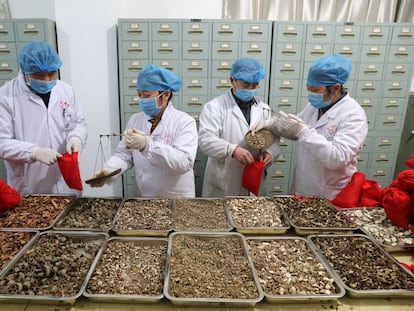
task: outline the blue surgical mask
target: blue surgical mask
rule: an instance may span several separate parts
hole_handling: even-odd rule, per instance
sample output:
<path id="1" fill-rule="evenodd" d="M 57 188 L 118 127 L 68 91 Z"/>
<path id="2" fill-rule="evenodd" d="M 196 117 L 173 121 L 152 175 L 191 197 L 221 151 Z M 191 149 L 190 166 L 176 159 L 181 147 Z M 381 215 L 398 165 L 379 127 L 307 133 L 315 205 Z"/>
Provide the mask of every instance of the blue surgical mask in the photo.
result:
<path id="1" fill-rule="evenodd" d="M 36 93 L 40 94 L 44 94 L 49 93 L 56 84 L 57 83 L 57 79 L 51 80 L 52 81 L 47 81 L 29 78 L 27 85 L 31 87 Z"/>
<path id="2" fill-rule="evenodd" d="M 311 105 L 317 109 L 322 109 L 328 107 L 331 103 L 331 101 L 330 100 L 326 102 L 323 101 L 323 98 L 325 94 L 321 94 L 310 92 L 308 92 L 308 100 Z"/>
<path id="3" fill-rule="evenodd" d="M 149 116 L 154 117 L 158 115 L 161 110 L 161 107 L 157 107 L 156 99 L 160 97 L 163 93 L 162 93 L 155 97 L 145 98 L 142 99 L 140 98 L 139 97 L 138 101 L 143 112 Z"/>
<path id="4" fill-rule="evenodd" d="M 257 90 L 241 89 L 237 89 L 235 94 L 237 98 L 244 102 L 248 102 L 252 100 L 257 94 Z"/>

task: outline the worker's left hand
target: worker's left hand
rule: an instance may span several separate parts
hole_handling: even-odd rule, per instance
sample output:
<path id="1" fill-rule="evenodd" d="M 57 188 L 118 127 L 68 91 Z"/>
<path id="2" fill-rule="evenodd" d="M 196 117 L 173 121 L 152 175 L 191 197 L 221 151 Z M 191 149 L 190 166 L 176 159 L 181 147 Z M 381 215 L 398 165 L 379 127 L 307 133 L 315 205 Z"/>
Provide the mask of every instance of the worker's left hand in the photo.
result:
<path id="1" fill-rule="evenodd" d="M 149 142 L 149 136 L 144 133 L 136 129 L 128 129 L 124 131 L 125 139 L 125 143 L 127 148 L 130 149 L 136 149 L 142 152 L 147 146 Z"/>
<path id="2" fill-rule="evenodd" d="M 66 146 L 66 150 L 68 154 L 72 154 L 72 152 L 78 152 L 78 158 L 79 160 L 79 156 L 82 149 L 82 144 L 79 138 L 75 137 L 71 137 L 73 138 L 70 138 Z"/>
<path id="3" fill-rule="evenodd" d="M 234 150 L 232 156 L 235 159 L 244 165 L 250 165 L 254 162 L 254 158 L 252 154 L 247 150 L 239 146 L 237 146 Z"/>
<path id="4" fill-rule="evenodd" d="M 308 128 L 308 127 L 304 122 L 304 121 L 295 115 L 293 114 L 287 114 L 281 111 L 280 114 L 281 114 L 281 118 L 279 120 L 278 126 L 280 131 L 280 135 L 286 138 L 290 139 L 297 140 L 300 135 L 304 130 Z"/>

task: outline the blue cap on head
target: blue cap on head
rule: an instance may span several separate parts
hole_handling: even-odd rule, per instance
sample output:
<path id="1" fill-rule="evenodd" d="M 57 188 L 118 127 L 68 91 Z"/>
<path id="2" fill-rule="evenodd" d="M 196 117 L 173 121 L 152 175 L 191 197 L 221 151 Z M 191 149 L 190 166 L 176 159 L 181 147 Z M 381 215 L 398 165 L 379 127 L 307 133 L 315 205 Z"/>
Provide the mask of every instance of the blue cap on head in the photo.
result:
<path id="1" fill-rule="evenodd" d="M 261 81 L 265 76 L 265 72 L 264 68 L 262 64 L 256 60 L 251 58 L 241 58 L 232 64 L 231 69 L 230 76 L 237 80 L 242 80 L 251 83 L 256 83 Z"/>
<path id="2" fill-rule="evenodd" d="M 18 61 L 19 61 L 19 65 L 22 70 L 24 74 L 31 74 L 41 72 L 45 72 L 58 71 L 61 66 L 62 66 L 62 62 L 56 51 L 46 42 L 37 41 L 33 41 L 24 45 L 21 51 L 20 50 Z"/>
<path id="3" fill-rule="evenodd" d="M 139 72 L 137 82 L 137 90 L 144 91 L 160 91 L 171 90 L 175 92 L 179 91 L 181 87 L 182 83 L 181 79 L 176 74 L 171 71 L 159 66 L 152 64 L 148 64 Z"/>
<path id="4" fill-rule="evenodd" d="M 352 66 L 350 59 L 342 55 L 338 54 L 330 55 L 314 61 L 310 68 L 307 79 L 307 84 L 314 86 L 328 86 L 336 84 L 345 84 L 349 77 Z"/>

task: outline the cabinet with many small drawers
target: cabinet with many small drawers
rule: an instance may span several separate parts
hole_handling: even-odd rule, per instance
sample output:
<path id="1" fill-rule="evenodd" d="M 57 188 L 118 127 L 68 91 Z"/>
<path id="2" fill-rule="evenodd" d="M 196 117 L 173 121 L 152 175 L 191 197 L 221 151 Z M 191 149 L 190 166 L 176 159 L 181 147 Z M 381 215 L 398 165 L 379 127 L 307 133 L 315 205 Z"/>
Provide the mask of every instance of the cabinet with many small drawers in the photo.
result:
<path id="1" fill-rule="evenodd" d="M 22 47 L 29 41 L 47 41 L 52 47 L 57 48 L 56 31 L 55 22 L 49 19 L 0 19 L 0 87 L 17 76 L 19 70 L 18 59 L 18 55 Z M 2 160 L 0 160 L 0 178 L 6 180 L 7 174 Z"/>
<path id="2" fill-rule="evenodd" d="M 175 71 L 183 80 L 182 90 L 173 96 L 173 103 L 177 108 L 187 112 L 197 120 L 204 103 L 230 89 L 229 74 L 231 64 L 240 57 L 253 57 L 262 62 L 266 69 L 266 77 L 260 84 L 258 97 L 269 104 L 274 112 L 282 110 L 289 113 L 299 113 L 307 103 L 306 79 L 309 68 L 314 60 L 333 53 L 338 53 L 350 58 L 353 66 L 350 77 L 345 86 L 366 111 L 369 124 L 369 133 L 358 162 L 359 170 L 365 173 L 367 178 L 377 180 L 382 187 L 387 186 L 393 179 L 401 133 L 409 94 L 409 84 L 413 70 L 414 48 L 414 24 L 400 24 L 388 23 L 368 24 L 340 23 L 236 20 L 120 19 L 118 25 L 119 70 L 121 123 L 124 128 L 131 113 L 139 111 L 136 92 L 136 79 L 139 71 L 146 63 L 154 63 Z M 295 165 L 295 142 L 281 138 L 281 154 L 267 170 L 266 195 L 289 194 Z M 199 150 L 195 165 L 196 195 L 200 197 L 206 158 Z M 124 196 L 131 196 L 134 186 L 133 169 L 124 180 Z"/>

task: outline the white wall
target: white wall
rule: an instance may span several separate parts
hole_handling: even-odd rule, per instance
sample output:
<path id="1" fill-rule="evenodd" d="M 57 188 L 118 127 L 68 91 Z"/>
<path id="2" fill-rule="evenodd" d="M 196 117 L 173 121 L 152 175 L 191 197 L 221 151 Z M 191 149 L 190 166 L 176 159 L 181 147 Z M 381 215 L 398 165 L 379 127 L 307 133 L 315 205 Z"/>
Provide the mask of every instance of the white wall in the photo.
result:
<path id="1" fill-rule="evenodd" d="M 205 1 L 191 0 L 37 0 L 13 0 L 8 2 L 12 18 L 49 18 L 56 21 L 59 54 L 63 62 L 61 70 L 61 79 L 72 85 L 75 89 L 77 100 L 82 104 L 89 126 L 89 136 L 86 148 L 82 153 L 80 166 L 81 176 L 84 181 L 96 169 L 100 169 L 100 158 L 96 162 L 100 134 L 120 133 L 119 119 L 116 27 L 118 18 L 192 18 L 217 19 L 221 18 L 222 0 L 209 0 Z M 83 196 L 117 196 L 122 194 L 121 182 L 119 180 L 112 185 L 94 189 L 85 184 Z M 108 157 L 118 141 L 116 138 L 111 141 L 102 139 L 106 158 Z"/>

